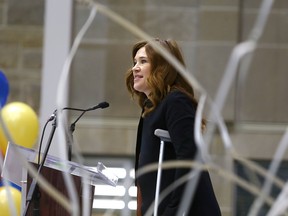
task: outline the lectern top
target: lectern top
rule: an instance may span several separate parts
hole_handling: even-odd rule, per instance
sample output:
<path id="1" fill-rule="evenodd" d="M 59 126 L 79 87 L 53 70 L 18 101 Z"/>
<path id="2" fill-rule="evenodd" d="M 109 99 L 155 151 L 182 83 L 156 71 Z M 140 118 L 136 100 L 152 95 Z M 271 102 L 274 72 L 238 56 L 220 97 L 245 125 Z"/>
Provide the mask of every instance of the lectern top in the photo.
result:
<path id="1" fill-rule="evenodd" d="M 108 169 L 105 166 L 102 162 L 98 162 L 96 167 L 85 166 L 74 162 L 64 160 L 60 158 L 51 155 L 47 155 L 44 166 L 60 171 L 69 173 L 73 175 L 81 177 L 85 177 L 89 180 L 91 185 L 99 184 L 99 181 L 112 186 L 116 186 L 119 178 L 115 175 Z M 15 158 L 19 158 L 19 153 L 30 162 L 37 163 L 38 159 L 38 153 L 33 149 L 29 149 L 9 142 L 7 149 L 4 162 L 1 176 L 6 179 L 20 186 L 21 186 L 22 174 L 22 169 L 24 168 L 19 160 L 15 160 Z"/>

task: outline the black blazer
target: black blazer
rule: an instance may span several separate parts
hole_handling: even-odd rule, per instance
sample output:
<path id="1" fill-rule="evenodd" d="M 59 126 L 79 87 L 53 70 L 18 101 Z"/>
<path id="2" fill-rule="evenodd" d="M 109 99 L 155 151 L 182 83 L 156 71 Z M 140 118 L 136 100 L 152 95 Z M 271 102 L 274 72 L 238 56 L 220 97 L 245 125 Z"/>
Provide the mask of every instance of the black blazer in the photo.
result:
<path id="1" fill-rule="evenodd" d="M 164 161 L 173 160 L 193 160 L 197 150 L 194 138 L 194 125 L 196 106 L 187 95 L 179 91 L 173 91 L 158 105 L 154 111 L 150 113 L 144 118 L 141 117 L 138 128 L 136 148 L 136 153 L 135 170 L 152 163 L 158 163 L 159 156 L 160 140 L 154 133 L 155 129 L 161 129 L 169 131 L 172 143 L 165 143 L 164 154 Z M 190 207 L 190 212 L 185 215 L 202 216 L 216 216 L 221 215 L 220 209 L 216 199 L 208 172 L 202 172 L 192 201 Z M 141 211 L 143 216 L 154 200 L 155 196 L 157 173 L 157 169 L 155 172 L 151 172 L 141 176 L 136 179 L 136 184 L 141 193 L 142 198 Z M 158 215 L 169 216 L 175 216 L 179 207 L 185 185 L 177 188 L 171 193 L 159 204 L 158 211 Z M 189 169 L 177 168 L 162 171 L 161 185 L 160 192 L 176 180 L 190 171 Z"/>

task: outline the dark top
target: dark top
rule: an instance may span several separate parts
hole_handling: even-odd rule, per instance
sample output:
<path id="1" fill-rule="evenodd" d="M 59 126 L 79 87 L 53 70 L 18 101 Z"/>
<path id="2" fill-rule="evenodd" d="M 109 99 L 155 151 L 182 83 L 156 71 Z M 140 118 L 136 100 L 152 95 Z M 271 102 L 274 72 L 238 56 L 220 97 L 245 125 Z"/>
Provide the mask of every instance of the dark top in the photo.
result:
<path id="1" fill-rule="evenodd" d="M 179 91 L 173 91 L 157 106 L 155 110 L 144 117 L 140 119 L 137 136 L 136 157 L 135 170 L 151 163 L 158 163 L 159 158 L 160 140 L 153 132 L 157 129 L 163 129 L 169 132 L 172 143 L 165 143 L 163 161 L 174 160 L 191 160 L 195 157 L 197 149 L 194 139 L 194 125 L 196 106 L 187 95 Z M 212 186 L 208 172 L 202 172 L 190 208 L 190 213 L 185 215 L 202 216 L 216 216 L 221 215 L 220 211 Z M 140 189 L 142 197 L 142 204 L 141 211 L 143 216 L 154 200 L 155 196 L 157 171 L 145 174 L 136 179 L 136 184 Z M 159 204 L 158 213 L 159 216 L 175 216 L 180 204 L 183 191 L 185 185 L 176 189 L 171 193 Z M 166 188 L 177 179 L 191 170 L 178 168 L 176 169 L 162 170 L 161 185 L 160 191 Z"/>

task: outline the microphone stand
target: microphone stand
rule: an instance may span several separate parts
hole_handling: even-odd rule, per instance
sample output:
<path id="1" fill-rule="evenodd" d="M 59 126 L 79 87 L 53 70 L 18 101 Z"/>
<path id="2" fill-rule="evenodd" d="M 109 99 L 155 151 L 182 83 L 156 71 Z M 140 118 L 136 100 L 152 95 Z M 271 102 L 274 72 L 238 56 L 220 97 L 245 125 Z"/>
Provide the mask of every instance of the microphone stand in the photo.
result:
<path id="1" fill-rule="evenodd" d="M 71 139 L 72 143 L 73 141 L 73 133 L 75 130 L 76 122 L 77 124 L 78 120 L 89 110 L 83 110 L 83 111 L 79 117 L 70 125 Z M 72 144 L 70 141 L 68 144 L 68 160 L 71 161 L 72 159 Z"/>
<path id="2" fill-rule="evenodd" d="M 71 161 L 72 159 L 72 147 L 73 137 L 73 133 L 75 130 L 75 126 L 79 119 L 88 111 L 90 111 L 95 110 L 99 108 L 103 109 L 109 107 L 109 103 L 105 102 L 102 102 L 97 105 L 87 109 L 82 109 L 67 107 L 63 108 L 63 110 L 65 109 L 69 110 L 82 111 L 81 115 L 70 125 L 70 134 L 68 134 L 72 137 L 68 137 L 71 139 L 68 139 L 68 160 Z"/>
<path id="3" fill-rule="evenodd" d="M 28 194 L 27 193 L 26 205 L 23 216 L 26 216 L 28 212 L 31 202 L 31 201 L 35 201 L 34 202 L 33 216 L 40 216 L 40 202 L 41 194 L 39 190 L 39 187 L 35 178 L 33 178 L 33 180 L 30 186 Z M 44 152 L 42 161 L 38 168 L 38 175 L 40 174 L 43 167 L 45 163 L 46 158 L 48 154 L 52 141 L 57 125 L 57 119 L 55 114 L 54 122 L 53 120 L 52 127 L 49 138 L 47 142 L 46 148 Z"/>

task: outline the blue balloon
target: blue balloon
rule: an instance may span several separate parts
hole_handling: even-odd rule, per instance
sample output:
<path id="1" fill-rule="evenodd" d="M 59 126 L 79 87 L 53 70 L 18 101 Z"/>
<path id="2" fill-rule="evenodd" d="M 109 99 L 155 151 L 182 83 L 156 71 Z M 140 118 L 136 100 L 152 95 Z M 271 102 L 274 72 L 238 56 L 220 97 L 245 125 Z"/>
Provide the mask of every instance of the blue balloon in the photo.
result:
<path id="1" fill-rule="evenodd" d="M 5 75 L 1 70 L 0 73 L 0 108 L 1 108 L 6 104 L 9 93 L 9 84 L 7 79 Z"/>
<path id="2" fill-rule="evenodd" d="M 13 187 L 20 191 L 22 190 L 22 188 L 16 184 L 15 184 L 12 182 L 8 181 L 8 185 Z M 0 179 L 0 187 L 4 186 L 4 182 Z"/>

